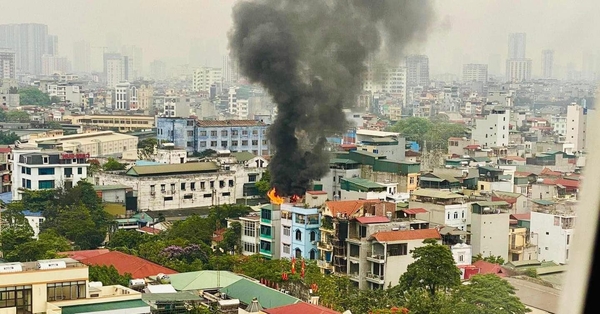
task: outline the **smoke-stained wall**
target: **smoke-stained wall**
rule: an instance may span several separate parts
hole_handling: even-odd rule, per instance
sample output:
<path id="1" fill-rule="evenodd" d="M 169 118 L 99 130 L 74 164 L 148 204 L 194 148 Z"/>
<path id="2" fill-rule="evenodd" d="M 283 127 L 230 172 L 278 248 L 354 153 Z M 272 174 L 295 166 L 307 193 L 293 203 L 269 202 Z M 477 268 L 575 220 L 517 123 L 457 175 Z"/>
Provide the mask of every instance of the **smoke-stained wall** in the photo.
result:
<path id="1" fill-rule="evenodd" d="M 230 34 L 230 47 L 232 55 L 238 60 L 241 73 L 251 81 L 264 86 L 278 106 L 278 117 L 271 126 L 268 136 L 275 151 L 270 164 L 272 183 L 282 195 L 297 194 L 301 196 L 312 180 L 317 179 L 327 173 L 329 156 L 324 150 L 327 136 L 344 132 L 347 124 L 342 109 L 353 105 L 360 88 L 360 76 L 366 69 L 366 58 L 374 56 L 391 60 L 399 60 L 407 44 L 424 39 L 434 14 L 430 1 L 374 0 L 303 1 L 285 0 L 258 0 L 240 2 L 233 9 L 234 26 Z"/>

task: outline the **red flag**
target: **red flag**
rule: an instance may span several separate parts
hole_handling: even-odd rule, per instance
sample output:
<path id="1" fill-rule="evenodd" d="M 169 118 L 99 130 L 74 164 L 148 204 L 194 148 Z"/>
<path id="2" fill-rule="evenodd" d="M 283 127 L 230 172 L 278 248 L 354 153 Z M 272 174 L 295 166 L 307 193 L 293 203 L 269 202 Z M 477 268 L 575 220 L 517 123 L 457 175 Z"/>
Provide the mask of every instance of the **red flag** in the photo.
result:
<path id="1" fill-rule="evenodd" d="M 294 274 L 296 273 L 295 266 L 295 258 L 292 258 L 291 265 L 291 273 Z"/>

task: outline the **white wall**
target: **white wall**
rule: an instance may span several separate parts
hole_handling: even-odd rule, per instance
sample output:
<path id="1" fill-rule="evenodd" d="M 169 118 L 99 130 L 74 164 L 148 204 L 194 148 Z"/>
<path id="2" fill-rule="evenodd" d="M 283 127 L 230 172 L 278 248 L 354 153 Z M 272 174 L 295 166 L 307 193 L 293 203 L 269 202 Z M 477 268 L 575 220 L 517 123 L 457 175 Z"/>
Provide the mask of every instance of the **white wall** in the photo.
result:
<path id="1" fill-rule="evenodd" d="M 406 272 L 408 265 L 414 262 L 414 260 L 410 251 L 416 248 L 424 246 L 423 241 L 425 239 L 418 239 L 401 242 L 394 242 L 389 244 L 402 243 L 408 243 L 407 255 L 395 256 L 386 256 L 385 264 L 384 269 L 384 288 L 386 288 L 390 285 L 395 287 L 399 282 L 400 276 Z M 441 239 L 437 242 L 441 245 Z"/>
<path id="2" fill-rule="evenodd" d="M 500 256 L 506 261 L 508 261 L 509 237 L 509 213 L 491 214 L 484 214 L 482 215 L 474 213 L 472 214 L 471 235 L 471 244 L 473 248 L 473 255 L 481 254 L 484 256 Z"/>
<path id="3" fill-rule="evenodd" d="M 487 115 L 484 119 L 480 119 L 476 120 L 476 127 L 473 129 L 472 138 L 484 147 L 491 148 L 489 147 L 507 146 L 509 142 L 509 132 L 510 112 L 506 110 L 506 113 L 500 114 L 495 113 Z"/>
<path id="4" fill-rule="evenodd" d="M 457 266 L 460 265 L 470 265 L 472 261 L 472 247 L 469 245 L 463 243 L 459 243 L 451 247 L 451 251 L 455 262 Z"/>
<path id="5" fill-rule="evenodd" d="M 538 260 L 553 261 L 557 263 L 567 263 L 570 257 L 569 251 L 572 241 L 573 229 L 563 229 L 561 226 L 563 217 L 556 215 L 537 212 L 531 212 L 531 222 L 530 229 L 532 236 L 531 243 L 537 244 L 538 250 Z"/>

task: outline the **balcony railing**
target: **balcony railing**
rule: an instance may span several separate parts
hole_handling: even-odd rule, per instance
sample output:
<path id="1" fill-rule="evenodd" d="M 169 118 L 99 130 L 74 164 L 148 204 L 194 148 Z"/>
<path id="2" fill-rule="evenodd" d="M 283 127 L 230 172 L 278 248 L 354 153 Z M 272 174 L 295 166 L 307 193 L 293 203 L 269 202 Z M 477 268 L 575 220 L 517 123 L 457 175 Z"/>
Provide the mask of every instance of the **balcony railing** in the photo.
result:
<path id="1" fill-rule="evenodd" d="M 318 267 L 327 269 L 331 269 L 333 268 L 332 263 L 321 260 L 317 260 L 317 263 Z"/>
<path id="2" fill-rule="evenodd" d="M 371 272 L 368 272 L 366 278 L 369 281 L 374 282 L 378 284 L 383 284 L 384 282 L 384 276 L 382 275 L 375 274 Z"/>
<path id="3" fill-rule="evenodd" d="M 354 280 L 358 280 L 360 279 L 359 274 L 358 272 L 350 272 L 348 275 L 350 279 Z"/>
<path id="4" fill-rule="evenodd" d="M 367 255 L 367 260 L 373 261 L 374 262 L 381 263 L 385 262 L 385 256 L 382 254 L 375 254 L 371 252 L 368 252 Z"/>
<path id="5" fill-rule="evenodd" d="M 322 241 L 319 241 L 318 244 L 318 248 L 324 250 L 328 251 L 332 251 L 333 249 L 333 245 L 331 243 L 327 243 Z"/>

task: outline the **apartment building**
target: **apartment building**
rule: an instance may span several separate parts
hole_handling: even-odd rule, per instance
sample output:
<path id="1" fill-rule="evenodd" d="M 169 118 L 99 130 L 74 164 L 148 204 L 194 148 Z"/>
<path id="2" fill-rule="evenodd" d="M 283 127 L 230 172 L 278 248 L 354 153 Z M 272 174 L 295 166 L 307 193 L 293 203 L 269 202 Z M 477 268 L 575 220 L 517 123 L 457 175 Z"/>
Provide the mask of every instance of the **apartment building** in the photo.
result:
<path id="1" fill-rule="evenodd" d="M 114 88 L 114 92 L 113 109 L 118 110 L 138 110 L 138 87 L 128 82 L 121 82 L 116 84 Z"/>
<path id="2" fill-rule="evenodd" d="M 222 85 L 222 69 L 218 68 L 203 67 L 198 69 L 194 70 L 193 77 L 193 91 L 209 91 L 212 85 L 215 84 Z"/>
<path id="3" fill-rule="evenodd" d="M 256 188 L 256 182 L 260 180 L 262 176 L 267 169 L 269 163 L 268 160 L 261 156 L 256 156 L 248 152 L 235 152 L 231 153 L 220 153 L 215 157 L 208 157 L 203 160 L 217 162 L 224 171 L 232 171 L 235 173 L 236 181 L 236 196 L 240 198 L 245 198 L 259 196 L 259 193 Z"/>
<path id="4" fill-rule="evenodd" d="M 465 196 L 456 193 L 431 189 L 419 189 L 412 192 L 409 204 L 409 208 L 422 208 L 427 211 L 416 214 L 416 218 L 428 221 L 435 224 L 448 226 L 458 228 L 463 231 L 467 231 L 467 226 L 471 223 L 470 206 L 465 200 Z"/>
<path id="5" fill-rule="evenodd" d="M 66 83 L 54 83 L 46 85 L 47 89 L 45 92 L 51 97 L 54 96 L 59 97 L 62 102 L 66 102 L 77 105 L 81 104 L 82 100 L 82 90 L 80 84 Z"/>
<path id="6" fill-rule="evenodd" d="M 530 213 L 526 214 L 515 214 L 510 216 L 509 239 L 509 261 L 513 262 L 516 261 L 522 261 L 537 260 L 538 252 L 537 245 L 532 242 L 532 236 L 530 232 Z"/>
<path id="7" fill-rule="evenodd" d="M 19 263 L 0 263 L 0 313 L 12 314 L 41 313 L 57 314 L 64 313 L 104 313 L 108 310 L 112 313 L 124 313 L 123 308 L 128 313 L 133 314 L 150 313 L 150 306 L 141 300 L 141 293 L 119 285 L 111 286 L 104 286 L 100 282 L 93 283 L 89 281 L 89 272 L 87 266 L 71 258 L 43 260 Z"/>
<path id="8" fill-rule="evenodd" d="M 2 182 L 2 190 L 1 188 L 2 193 L 9 192 L 11 191 L 11 148 L 7 146 L 5 147 L 0 147 L 0 174 Z"/>
<path id="9" fill-rule="evenodd" d="M 305 208 L 301 203 L 299 207 L 297 204 L 283 203 L 280 207 L 281 216 L 280 245 L 280 258 L 291 258 L 315 260 L 318 255 L 317 244 L 320 238 L 319 225 L 320 225 L 319 212 L 317 208 Z M 267 237 L 271 234 L 264 234 L 263 231 L 268 232 L 269 228 L 261 228 L 261 237 Z"/>
<path id="10" fill-rule="evenodd" d="M 175 209 L 207 207 L 222 204 L 235 204 L 236 197 L 235 193 L 236 189 L 235 174 L 231 171 L 222 170 L 220 166 L 213 162 L 196 162 L 198 163 L 134 166 L 125 172 L 106 172 L 95 174 L 95 185 L 114 185 L 119 184 L 132 187 L 137 193 L 137 205 L 138 211 L 145 211 L 150 210 L 154 211 Z"/>
<path id="11" fill-rule="evenodd" d="M 553 205 L 535 207 L 531 213 L 531 223 L 530 227 L 532 243 L 537 244 L 538 252 L 538 260 L 545 261 L 551 261 L 561 264 L 568 264 L 570 257 L 570 252 L 574 228 L 575 228 L 576 215 L 570 205 L 565 206 L 558 204 L 551 204 Z"/>
<path id="12" fill-rule="evenodd" d="M 11 164 L 12 174 L 12 200 L 21 200 L 23 190 L 30 190 L 53 189 L 59 187 L 70 187 L 75 185 L 81 180 L 87 179 L 87 172 L 89 165 L 87 161 L 89 154 L 83 153 L 74 153 L 71 151 L 49 151 L 38 149 L 12 149 L 12 156 Z"/>
<path id="13" fill-rule="evenodd" d="M 102 132 L 79 133 L 79 134 L 34 138 L 28 142 L 34 144 L 38 147 L 46 149 L 54 149 L 68 151 L 76 151 L 80 153 L 88 154 L 93 157 L 109 156 L 126 152 L 137 152 L 138 137 L 130 135 L 109 131 L 100 131 Z"/>
<path id="14" fill-rule="evenodd" d="M 190 152 L 202 152 L 209 149 L 216 150 L 229 150 L 235 152 L 247 151 L 253 154 L 262 156 L 271 154 L 266 134 L 268 125 L 260 121 L 250 120 L 197 120 L 190 118 L 182 118 L 160 117 L 157 120 L 157 137 L 159 141 L 167 141 L 173 143 L 179 147 L 185 147 Z"/>
<path id="15" fill-rule="evenodd" d="M 261 207 L 260 218 L 260 238 L 259 251 L 260 255 L 268 259 L 279 259 L 281 256 L 281 240 L 280 238 L 282 234 L 282 223 L 281 225 L 282 216 L 279 204 L 268 204 Z"/>
<path id="16" fill-rule="evenodd" d="M 74 125 L 79 125 L 89 127 L 95 127 L 99 129 L 116 129 L 120 132 L 138 131 L 151 129 L 155 127 L 155 116 L 131 115 L 67 115 L 63 117 L 63 121 L 69 121 Z"/>
<path id="17" fill-rule="evenodd" d="M 484 148 L 488 148 L 508 146 L 509 142 L 509 134 L 510 112 L 509 110 L 502 108 L 496 108 L 491 111 L 492 112 L 481 119 L 476 120 L 476 125 L 472 132 L 472 138 Z"/>
<path id="18" fill-rule="evenodd" d="M 506 169 L 496 168 L 492 166 L 478 166 L 478 172 L 479 176 L 477 186 L 478 184 L 478 191 L 482 191 L 489 192 L 495 191 L 512 192 L 514 191 L 514 178 L 513 180 L 514 171 L 510 174 L 505 174 L 505 172 L 511 173 Z"/>
<path id="19" fill-rule="evenodd" d="M 315 185 L 320 185 L 323 191 L 327 192 L 327 199 L 333 200 L 341 196 L 341 182 L 343 178 L 359 177 L 361 173 L 360 165 L 359 162 L 346 158 L 339 157 L 330 159 L 329 168 L 329 172 L 319 180 L 314 182 Z"/>
<path id="20" fill-rule="evenodd" d="M 261 224 L 260 215 L 256 213 L 253 213 L 243 217 L 239 217 L 238 221 L 240 222 L 241 226 L 241 244 L 242 254 L 248 256 L 252 255 L 259 254 L 260 242 L 260 236 L 259 238 Z"/>
<path id="21" fill-rule="evenodd" d="M 474 255 L 481 254 L 486 257 L 489 256 L 499 256 L 508 262 L 509 240 L 509 212 L 510 204 L 504 201 L 480 201 L 471 204 L 472 213 L 471 222 L 471 243 Z"/>

